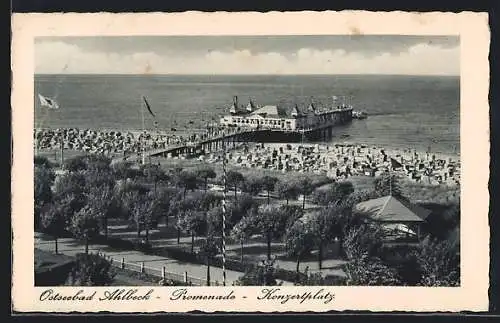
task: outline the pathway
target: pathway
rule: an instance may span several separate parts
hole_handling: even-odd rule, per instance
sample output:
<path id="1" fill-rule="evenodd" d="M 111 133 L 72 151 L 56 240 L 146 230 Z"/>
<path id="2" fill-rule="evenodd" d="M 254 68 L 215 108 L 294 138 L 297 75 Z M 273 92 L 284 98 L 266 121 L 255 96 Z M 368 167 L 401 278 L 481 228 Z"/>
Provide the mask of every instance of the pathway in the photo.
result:
<path id="1" fill-rule="evenodd" d="M 148 255 L 138 251 L 121 251 L 113 249 L 106 245 L 98 244 L 89 245 L 89 252 L 93 253 L 100 252 L 112 258 L 116 261 L 120 261 L 123 257 L 127 263 L 139 263 L 144 262 L 145 267 L 153 268 L 161 272 L 163 266 L 165 266 L 167 272 L 175 273 L 181 275 L 187 272 L 188 276 L 202 280 L 206 280 L 206 275 L 207 269 L 205 265 L 184 262 L 169 258 L 152 255 Z M 58 240 L 58 249 L 59 253 L 71 256 L 84 252 L 84 243 L 72 238 L 64 238 Z M 42 233 L 35 232 L 35 247 L 45 251 L 54 252 L 54 242 L 52 238 Z M 217 282 L 221 283 L 223 277 L 221 268 L 212 266 L 210 270 L 211 279 L 212 283 Z M 226 274 L 227 284 L 229 285 L 243 275 L 244 273 L 230 270 L 226 270 Z M 293 285 L 292 283 L 284 282 L 284 285 Z"/>

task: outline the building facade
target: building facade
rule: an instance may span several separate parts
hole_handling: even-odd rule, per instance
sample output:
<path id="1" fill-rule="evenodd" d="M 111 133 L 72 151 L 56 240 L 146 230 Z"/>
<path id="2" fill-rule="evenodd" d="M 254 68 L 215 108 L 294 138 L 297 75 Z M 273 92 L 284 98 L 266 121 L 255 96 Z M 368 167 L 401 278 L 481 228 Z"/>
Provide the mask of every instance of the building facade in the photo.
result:
<path id="1" fill-rule="evenodd" d="M 235 96 L 233 100 L 233 104 L 230 109 L 230 114 L 221 118 L 220 125 L 235 127 L 261 129 L 276 129 L 286 131 L 309 130 L 317 128 L 332 126 L 343 122 L 345 118 L 346 113 L 350 112 L 352 118 L 352 107 L 345 105 L 326 107 L 317 107 L 312 101 L 306 109 L 301 109 L 296 105 L 290 108 L 285 108 L 274 105 L 256 106 L 251 100 L 244 109 L 238 103 L 238 98 Z"/>

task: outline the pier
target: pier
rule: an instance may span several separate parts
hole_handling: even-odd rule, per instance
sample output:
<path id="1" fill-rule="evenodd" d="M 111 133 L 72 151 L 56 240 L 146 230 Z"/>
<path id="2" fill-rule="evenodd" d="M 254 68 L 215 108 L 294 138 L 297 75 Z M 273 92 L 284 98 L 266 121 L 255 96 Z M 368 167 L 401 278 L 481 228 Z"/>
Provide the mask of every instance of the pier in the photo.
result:
<path id="1" fill-rule="evenodd" d="M 177 157 L 183 155 L 194 156 L 221 151 L 224 145 L 229 149 L 238 148 L 239 144 L 244 143 L 261 143 L 284 142 L 320 141 L 329 140 L 333 134 L 333 125 L 324 125 L 326 126 L 301 130 L 288 130 L 268 129 L 264 128 L 260 129 L 241 129 L 207 138 L 196 142 L 192 142 L 181 145 L 177 145 L 164 148 L 146 151 L 145 154 L 146 158 L 153 157 Z"/>

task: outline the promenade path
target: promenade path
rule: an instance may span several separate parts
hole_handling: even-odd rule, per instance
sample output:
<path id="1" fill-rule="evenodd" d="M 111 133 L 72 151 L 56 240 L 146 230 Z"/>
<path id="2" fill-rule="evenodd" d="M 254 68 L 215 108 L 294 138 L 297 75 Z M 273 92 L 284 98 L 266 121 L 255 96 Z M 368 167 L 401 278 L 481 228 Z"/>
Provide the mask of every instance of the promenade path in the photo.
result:
<path id="1" fill-rule="evenodd" d="M 145 267 L 153 268 L 160 271 L 164 265 L 167 272 L 175 273 L 182 276 L 186 271 L 189 277 L 195 278 L 205 282 L 207 269 L 205 265 L 184 262 L 169 258 L 152 255 L 148 255 L 138 251 L 130 250 L 124 251 L 113 249 L 106 245 L 98 244 L 89 245 L 89 252 L 94 253 L 101 252 L 117 261 L 121 261 L 122 258 L 125 258 L 125 262 L 139 264 L 144 261 Z M 83 253 L 85 248 L 84 243 L 72 238 L 63 238 L 58 240 L 58 252 L 70 256 L 74 256 L 79 253 Z M 46 234 L 35 232 L 35 248 L 45 251 L 54 252 L 54 240 Z M 217 281 L 221 284 L 223 277 L 221 268 L 217 267 L 211 266 L 210 271 L 212 285 Z M 230 270 L 226 270 L 226 277 L 227 285 L 229 285 L 243 275 L 244 273 Z M 283 285 L 294 285 L 291 283 L 287 282 L 283 282 Z"/>

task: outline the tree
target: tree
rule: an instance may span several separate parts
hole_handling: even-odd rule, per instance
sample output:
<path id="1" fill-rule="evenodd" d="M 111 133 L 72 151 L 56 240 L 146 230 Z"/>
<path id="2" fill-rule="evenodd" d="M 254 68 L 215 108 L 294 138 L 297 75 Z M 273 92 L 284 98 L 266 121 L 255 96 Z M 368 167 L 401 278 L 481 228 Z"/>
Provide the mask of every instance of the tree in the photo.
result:
<path id="1" fill-rule="evenodd" d="M 296 269 L 297 273 L 299 272 L 300 260 L 313 249 L 314 245 L 315 238 L 314 233 L 309 226 L 300 219 L 296 221 L 286 233 L 285 238 L 286 249 L 288 256 L 292 256 L 296 257 Z"/>
<path id="2" fill-rule="evenodd" d="M 85 179 L 85 183 L 83 189 L 85 193 L 91 193 L 97 189 L 106 186 L 113 189 L 116 183 L 114 176 L 112 172 L 108 170 L 101 170 L 97 169 L 90 169 L 82 172 Z"/>
<path id="3" fill-rule="evenodd" d="M 110 171 L 111 159 L 103 155 L 93 154 L 88 155 L 80 155 L 69 158 L 64 161 L 63 167 L 70 172 L 77 172 L 85 170 L 100 171 Z"/>
<path id="4" fill-rule="evenodd" d="M 274 261 L 265 261 L 254 267 L 248 271 L 237 281 L 237 285 L 248 286 L 274 286 L 278 285 L 275 278 L 275 274 L 276 270 L 274 266 Z"/>
<path id="5" fill-rule="evenodd" d="M 236 171 L 231 170 L 227 172 L 226 183 L 227 186 L 232 187 L 234 188 L 234 192 L 235 200 L 237 200 L 237 193 L 238 185 L 243 182 L 244 182 L 244 178 L 242 174 L 241 173 Z"/>
<path id="6" fill-rule="evenodd" d="M 181 171 L 181 172 L 177 174 L 176 179 L 177 186 L 183 188 L 183 199 L 184 197 L 185 199 L 187 190 L 193 190 L 197 188 L 198 184 L 198 179 L 195 173 L 194 173 L 190 171 Z"/>
<path id="7" fill-rule="evenodd" d="M 425 286 L 459 286 L 460 282 L 460 264 L 458 240 L 448 240 L 440 241 L 427 237 L 420 244 L 421 251 L 417 256 L 417 261 L 419 264 L 423 273 L 421 281 L 421 284 Z"/>
<path id="8" fill-rule="evenodd" d="M 208 179 L 212 179 L 216 178 L 216 174 L 213 168 L 208 166 L 204 166 L 197 169 L 196 174 L 198 177 L 204 180 L 204 184 L 205 192 L 207 191 L 208 187 Z"/>
<path id="9" fill-rule="evenodd" d="M 204 212 L 195 210 L 188 210 L 181 219 L 181 225 L 185 230 L 191 234 L 191 253 L 194 253 L 194 244 L 196 236 L 200 236 L 206 232 L 207 222 L 207 218 Z"/>
<path id="10" fill-rule="evenodd" d="M 389 267 L 380 260 L 379 256 L 382 245 L 383 231 L 381 227 L 375 223 L 365 223 L 354 227 L 350 228 L 343 242 L 343 247 L 349 261 L 345 266 L 344 270 L 347 276 L 346 281 L 348 285 L 363 285 L 367 286 L 378 285 L 390 286 L 400 284 L 400 280 L 397 273 L 396 269 Z"/>
<path id="11" fill-rule="evenodd" d="M 116 179 L 124 180 L 137 178 L 139 174 L 138 170 L 132 168 L 133 163 L 129 161 L 118 161 L 120 162 L 113 163 L 111 166 L 112 171 Z"/>
<path id="12" fill-rule="evenodd" d="M 57 202 L 49 205 L 41 214 L 41 225 L 43 232 L 44 232 L 50 235 L 54 238 L 55 246 L 55 253 L 58 254 L 58 238 L 62 236 L 65 231 L 67 219 L 65 218 L 64 203 L 57 203 Z"/>
<path id="13" fill-rule="evenodd" d="M 201 195 L 193 194 L 187 198 L 183 198 L 178 207 L 178 215 L 176 223 L 177 231 L 178 243 L 180 243 L 180 234 L 181 230 L 188 232 L 190 232 L 189 227 L 189 220 L 190 216 L 186 213 L 191 213 L 196 211 L 200 211 L 202 206 L 203 196 Z"/>
<path id="14" fill-rule="evenodd" d="M 258 207 L 258 203 L 251 195 L 247 194 L 242 194 L 237 201 L 233 201 L 227 204 L 227 215 L 229 220 L 226 225 L 231 227 L 237 224 L 243 217 L 249 213 L 251 209 L 255 209 Z"/>
<path id="15" fill-rule="evenodd" d="M 318 265 L 319 269 L 322 269 L 323 253 L 323 248 L 327 240 L 330 241 L 337 237 L 341 239 L 342 233 L 344 229 L 344 224 L 342 216 L 342 211 L 339 207 L 332 205 L 332 206 L 323 208 L 318 212 L 312 214 L 309 218 L 310 229 L 313 233 L 314 239 L 318 248 Z"/>
<path id="16" fill-rule="evenodd" d="M 351 208 L 357 204 L 361 202 L 376 198 L 382 196 L 373 190 L 356 190 L 344 198 L 341 203 L 345 208 Z"/>
<path id="17" fill-rule="evenodd" d="M 222 206 L 219 206 L 212 208 L 206 212 L 207 220 L 207 235 L 220 235 L 222 231 L 222 227 L 223 213 Z M 226 220 L 228 217 L 228 213 L 230 212 L 226 212 Z M 226 226 L 226 230 L 228 229 Z"/>
<path id="18" fill-rule="evenodd" d="M 108 236 L 108 218 L 110 217 L 110 213 L 114 200 L 114 191 L 112 187 L 106 184 L 101 186 L 98 186 L 91 190 L 88 196 L 87 200 L 89 204 L 95 211 L 100 217 L 102 226 L 104 230 L 104 235 L 107 240 Z"/>
<path id="19" fill-rule="evenodd" d="M 66 284 L 72 286 L 110 286 L 114 280 L 116 273 L 113 269 L 111 264 L 107 259 L 95 254 L 77 254 L 75 264 L 68 277 Z"/>
<path id="20" fill-rule="evenodd" d="M 380 249 L 382 246 L 383 232 L 382 228 L 374 223 L 366 223 L 356 227 L 350 228 L 343 242 L 343 248 L 348 259 L 351 260 L 360 259 L 365 257 L 369 258 L 378 256 Z"/>
<path id="21" fill-rule="evenodd" d="M 449 205 L 445 205 L 437 203 L 422 203 L 419 205 L 430 210 L 431 210 L 431 214 L 427 217 L 425 222 L 422 226 L 423 231 L 429 234 L 434 238 L 441 240 L 445 240 L 449 233 L 459 226 L 460 222 L 460 203 L 452 203 Z"/>
<path id="22" fill-rule="evenodd" d="M 131 192 L 136 192 L 140 194 L 146 194 L 150 191 L 149 187 L 141 183 L 132 180 L 128 180 L 130 181 L 122 182 L 120 186 L 118 186 L 118 192 L 119 196 L 123 197 L 126 193 Z"/>
<path id="23" fill-rule="evenodd" d="M 150 194 L 141 194 L 136 191 L 127 193 L 127 204 L 130 211 L 130 220 L 136 225 L 137 233 L 137 239 L 141 237 L 141 230 L 144 226 L 146 232 L 145 239 L 147 244 L 149 241 L 149 231 L 151 228 L 153 220 L 154 202 L 154 195 Z"/>
<path id="24" fill-rule="evenodd" d="M 222 195 L 220 193 L 216 192 L 205 192 L 200 198 L 199 206 L 201 210 L 207 211 L 212 208 L 220 204 L 220 203 L 222 199 Z"/>
<path id="25" fill-rule="evenodd" d="M 140 208 L 142 213 L 142 224 L 145 230 L 145 239 L 146 243 L 149 243 L 149 231 L 155 227 L 153 223 L 157 223 L 157 219 L 154 212 L 155 201 L 153 193 L 148 193 L 143 200 Z"/>
<path id="26" fill-rule="evenodd" d="M 407 200 L 407 199 L 403 194 L 401 184 L 396 174 L 388 173 L 384 173 L 376 179 L 374 183 L 375 185 L 375 190 L 380 196 L 384 196 L 391 195 L 395 197 Z"/>
<path id="27" fill-rule="evenodd" d="M 40 223 L 40 214 L 43 207 L 51 202 L 53 198 L 52 186 L 54 182 L 55 175 L 51 168 L 48 168 L 44 166 L 35 166 L 34 173 L 34 201 L 35 225 L 36 229 Z"/>
<path id="28" fill-rule="evenodd" d="M 257 196 L 262 190 L 263 189 L 263 185 L 262 178 L 254 176 L 249 178 L 244 182 L 243 186 L 243 190 L 253 196 Z"/>
<path id="29" fill-rule="evenodd" d="M 314 187 L 313 188 L 312 180 L 308 177 L 303 177 L 298 181 L 298 185 L 299 191 L 303 196 L 303 209 L 305 209 L 305 206 L 306 196 L 310 195 L 313 191 Z"/>
<path id="30" fill-rule="evenodd" d="M 252 220 L 250 217 L 245 216 L 234 226 L 233 227 L 230 234 L 231 238 L 235 240 L 240 242 L 240 260 L 243 264 L 244 260 L 244 242 L 251 236 Z"/>
<path id="31" fill-rule="evenodd" d="M 85 240 L 85 253 L 88 254 L 89 240 L 95 237 L 99 234 L 99 216 L 91 206 L 87 205 L 72 215 L 69 226 L 70 230 L 76 238 Z"/>
<path id="32" fill-rule="evenodd" d="M 167 177 L 165 173 L 161 168 L 159 165 L 151 164 L 144 164 L 140 166 L 140 171 L 148 183 L 153 182 L 154 184 L 154 192 L 158 191 L 157 190 L 157 183 L 167 179 Z"/>
<path id="33" fill-rule="evenodd" d="M 347 181 L 343 182 L 338 182 L 331 184 L 325 189 L 315 189 L 313 198 L 316 203 L 323 205 L 327 205 L 331 203 L 336 203 L 343 200 L 352 193 L 354 192 L 354 187 L 352 183 Z"/>
<path id="34" fill-rule="evenodd" d="M 183 209 L 183 194 L 181 193 L 172 198 L 169 203 L 169 208 L 168 215 L 170 216 L 174 216 L 175 218 L 175 226 L 177 230 L 177 243 L 180 244 L 181 226 L 181 213 Z"/>
<path id="35" fill-rule="evenodd" d="M 272 239 L 277 239 L 281 237 L 284 233 L 287 222 L 286 214 L 278 207 L 270 205 L 264 205 L 258 208 L 257 212 L 253 213 L 253 227 L 266 237 L 267 245 L 267 259 L 270 260 L 271 258 L 271 245 Z"/>
<path id="36" fill-rule="evenodd" d="M 53 203 L 58 206 L 58 208 L 69 225 L 74 214 L 81 210 L 87 203 L 87 197 L 84 193 L 82 187 L 84 179 L 82 174 L 78 173 L 69 173 L 69 174 L 58 176 L 55 182 L 55 191 L 53 197 Z"/>
<path id="37" fill-rule="evenodd" d="M 70 172 L 57 177 L 54 183 L 54 194 L 57 196 L 63 196 L 69 194 L 73 194 L 76 196 L 83 195 L 86 184 L 85 172 Z"/>
<path id="38" fill-rule="evenodd" d="M 168 227 L 168 217 L 170 213 L 170 208 L 171 202 L 175 199 L 179 192 L 176 188 L 170 187 L 166 187 L 168 188 L 163 188 L 158 191 L 154 196 L 154 205 L 153 212 L 155 218 L 159 218 L 164 215 L 166 224 Z"/>
<path id="39" fill-rule="evenodd" d="M 207 271 L 206 280 L 207 286 L 210 286 L 210 282 L 211 280 L 210 275 L 210 271 L 211 261 L 215 255 L 216 256 L 219 252 L 220 248 L 217 242 L 213 236 L 214 235 L 208 234 L 203 242 L 201 246 L 201 251 L 204 256 L 205 256 L 206 260 Z"/>
<path id="40" fill-rule="evenodd" d="M 298 184 L 294 181 L 279 181 L 276 186 L 276 190 L 278 195 L 281 199 L 286 199 L 286 203 L 288 206 L 290 198 L 291 199 L 297 199 L 297 198 L 299 194 L 299 188 Z"/>
<path id="41" fill-rule="evenodd" d="M 267 191 L 267 204 L 271 203 L 270 202 L 270 192 L 274 190 L 276 185 L 278 182 L 279 181 L 278 178 L 271 176 L 267 176 L 267 175 L 262 178 L 262 183 L 263 189 Z"/>
<path id="42" fill-rule="evenodd" d="M 110 172 L 111 170 L 111 159 L 108 157 L 104 155 L 98 154 L 91 154 L 85 156 L 84 160 L 87 166 L 86 169 L 99 172 Z"/>

